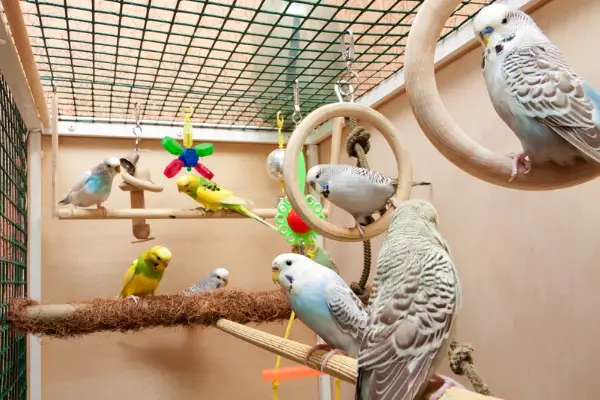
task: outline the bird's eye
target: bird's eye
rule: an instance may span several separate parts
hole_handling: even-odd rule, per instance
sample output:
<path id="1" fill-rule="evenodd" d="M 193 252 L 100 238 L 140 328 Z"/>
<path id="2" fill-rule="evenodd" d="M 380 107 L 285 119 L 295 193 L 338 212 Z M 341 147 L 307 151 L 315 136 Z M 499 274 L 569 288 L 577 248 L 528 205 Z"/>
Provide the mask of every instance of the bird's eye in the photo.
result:
<path id="1" fill-rule="evenodd" d="M 291 266 L 292 265 L 292 261 L 291 260 L 287 260 L 286 263 L 286 265 Z"/>
<path id="2" fill-rule="evenodd" d="M 320 175 L 320 173 L 316 175 L 316 179 L 319 179 Z"/>
<path id="3" fill-rule="evenodd" d="M 218 275 L 217 274 L 217 279 L 221 279 L 222 278 Z"/>
<path id="4" fill-rule="evenodd" d="M 505 16 L 505 18 L 501 20 L 502 24 L 507 24 L 508 20 Z"/>

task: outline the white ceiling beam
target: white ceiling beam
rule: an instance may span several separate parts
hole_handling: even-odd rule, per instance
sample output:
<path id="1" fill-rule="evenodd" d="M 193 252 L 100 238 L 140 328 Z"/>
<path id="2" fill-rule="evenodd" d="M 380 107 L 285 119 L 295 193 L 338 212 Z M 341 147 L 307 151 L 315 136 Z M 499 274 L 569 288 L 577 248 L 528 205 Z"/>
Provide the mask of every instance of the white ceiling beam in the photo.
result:
<path id="1" fill-rule="evenodd" d="M 225 128 L 214 125 L 199 125 L 194 125 L 193 136 L 195 142 L 222 142 L 264 144 L 278 144 L 278 133 L 270 128 L 260 129 Z M 134 139 L 133 130 L 135 124 L 130 121 L 120 122 L 87 122 L 60 120 L 58 126 L 58 136 L 94 137 L 105 138 L 119 138 Z M 175 138 L 182 137 L 183 124 L 175 126 L 161 122 L 153 121 L 150 123 L 142 122 L 142 140 L 160 140 L 167 135 Z M 331 130 L 329 122 L 315 130 L 305 144 L 313 144 L 316 137 L 321 137 L 323 133 Z M 284 133 L 284 139 L 288 137 L 290 133 Z"/>
<path id="2" fill-rule="evenodd" d="M 28 130 L 41 130 L 42 125 L 34 103 L 32 95 L 17 52 L 14 44 L 4 20 L 0 17 L 0 70 L 10 90 L 18 109 Z"/>

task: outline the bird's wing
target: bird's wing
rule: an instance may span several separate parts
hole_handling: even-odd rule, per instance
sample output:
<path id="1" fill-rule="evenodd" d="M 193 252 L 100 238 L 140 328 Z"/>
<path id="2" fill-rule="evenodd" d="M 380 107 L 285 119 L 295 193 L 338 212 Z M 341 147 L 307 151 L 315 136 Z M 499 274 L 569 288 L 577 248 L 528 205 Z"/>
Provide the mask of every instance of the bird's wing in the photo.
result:
<path id="1" fill-rule="evenodd" d="M 507 55 L 502 68 L 502 73 L 509 88 L 509 92 L 523 107 L 527 116 L 535 119 L 550 128 L 582 152 L 594 160 L 600 163 L 600 128 L 595 124 L 594 117 L 595 107 L 585 89 L 583 80 L 576 74 L 566 62 L 558 49 L 552 43 L 544 43 L 539 45 L 514 49 Z"/>
<path id="2" fill-rule="evenodd" d="M 450 257 L 442 248 L 435 247 L 424 253 L 411 252 L 406 255 L 405 273 L 400 282 L 392 283 L 386 282 L 378 286 L 378 297 L 372 307 L 369 325 L 365 332 L 358 358 L 359 374 L 369 376 L 370 399 L 383 400 L 406 400 L 413 399 L 428 378 L 432 364 L 444 341 L 448 338 L 457 307 L 458 283 Z M 389 276 L 386 281 L 395 277 Z"/>
<path id="3" fill-rule="evenodd" d="M 88 181 L 92 175 L 92 171 L 90 170 L 86 170 L 82 175 L 79 180 L 75 183 L 71 190 L 71 192 L 76 192 L 82 189 Z"/>
<path id="4" fill-rule="evenodd" d="M 221 202 L 224 205 L 246 205 L 253 204 L 252 200 L 236 195 L 232 194 L 222 199 Z"/>
<path id="5" fill-rule="evenodd" d="M 135 275 L 138 263 L 138 259 L 135 259 L 130 266 L 127 271 L 123 279 L 121 292 L 122 294 L 124 290 L 130 282 Z"/>
<path id="6" fill-rule="evenodd" d="M 327 285 L 325 289 L 325 296 L 328 307 L 337 325 L 342 331 L 351 335 L 360 343 L 362 341 L 364 332 L 368 322 L 368 313 L 366 308 L 360 300 L 345 283 L 339 275 L 337 279 L 331 280 Z"/>

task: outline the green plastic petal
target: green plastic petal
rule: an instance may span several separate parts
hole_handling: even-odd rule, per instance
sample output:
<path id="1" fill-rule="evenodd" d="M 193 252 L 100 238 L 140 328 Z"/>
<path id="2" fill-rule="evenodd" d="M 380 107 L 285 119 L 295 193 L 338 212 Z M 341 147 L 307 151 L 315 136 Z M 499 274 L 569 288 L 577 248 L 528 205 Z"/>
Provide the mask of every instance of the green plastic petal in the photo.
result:
<path id="1" fill-rule="evenodd" d="M 164 149 L 173 155 L 178 156 L 183 152 L 183 148 L 179 142 L 172 138 L 168 136 L 165 136 L 161 141 L 161 143 Z"/>
<path id="2" fill-rule="evenodd" d="M 298 180 L 300 188 L 300 192 L 303 193 L 305 192 L 306 180 L 306 169 L 304 156 L 302 152 L 301 151 L 299 156 L 297 172 Z"/>
<path id="3" fill-rule="evenodd" d="M 194 147 L 196 153 L 200 158 L 212 155 L 214 152 L 214 145 L 210 143 L 202 143 L 195 146 Z"/>

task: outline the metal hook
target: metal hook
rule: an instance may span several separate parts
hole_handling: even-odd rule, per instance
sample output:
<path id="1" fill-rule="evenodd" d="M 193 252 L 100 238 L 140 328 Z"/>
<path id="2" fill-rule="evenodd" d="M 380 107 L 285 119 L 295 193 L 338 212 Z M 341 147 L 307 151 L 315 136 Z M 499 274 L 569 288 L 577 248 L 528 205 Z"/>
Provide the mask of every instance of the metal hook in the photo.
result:
<path id="1" fill-rule="evenodd" d="M 137 102 L 135 108 L 135 115 L 136 127 L 139 127 L 140 125 L 140 104 L 141 103 Z"/>
<path id="2" fill-rule="evenodd" d="M 284 120 L 284 117 L 281 111 L 278 111 L 276 117 L 277 126 L 280 130 L 283 126 Z"/>
<path id="3" fill-rule="evenodd" d="M 349 96 L 349 98 L 348 102 L 353 103 L 354 101 L 354 94 L 355 90 L 351 83 L 346 83 L 349 88 L 349 92 L 347 93 L 343 92 L 343 91 L 340 86 L 341 86 L 341 82 L 339 80 L 334 86 L 334 91 L 339 102 L 345 102 L 344 96 Z"/>
<path id="4" fill-rule="evenodd" d="M 302 118 L 302 116 L 300 106 L 299 85 L 298 79 L 295 79 L 293 83 L 293 94 L 294 108 L 294 112 L 292 118 L 295 123 L 299 123 Z"/>
<path id="5" fill-rule="evenodd" d="M 354 61 L 355 53 L 354 35 L 352 31 L 348 29 L 345 34 L 342 38 L 342 44 L 344 47 L 342 54 L 346 62 L 350 62 Z M 347 36 L 349 40 L 346 41 Z"/>
<path id="6" fill-rule="evenodd" d="M 181 112 L 183 112 L 186 119 L 191 119 L 192 116 L 194 111 L 193 107 L 191 105 L 187 105 L 189 111 L 187 114 L 183 108 L 182 108 Z"/>

